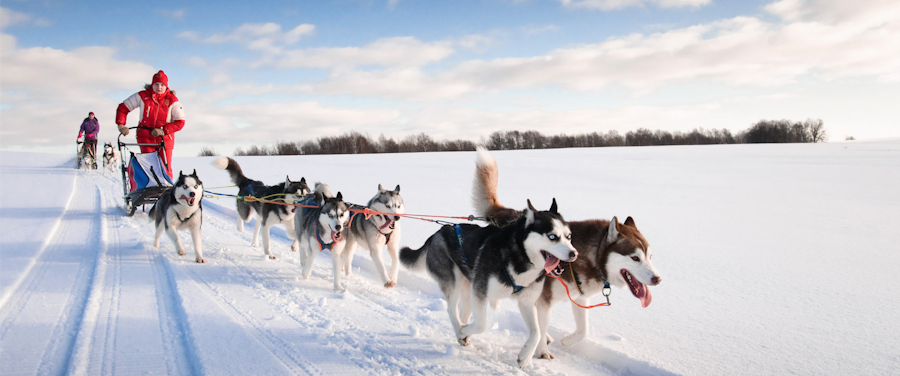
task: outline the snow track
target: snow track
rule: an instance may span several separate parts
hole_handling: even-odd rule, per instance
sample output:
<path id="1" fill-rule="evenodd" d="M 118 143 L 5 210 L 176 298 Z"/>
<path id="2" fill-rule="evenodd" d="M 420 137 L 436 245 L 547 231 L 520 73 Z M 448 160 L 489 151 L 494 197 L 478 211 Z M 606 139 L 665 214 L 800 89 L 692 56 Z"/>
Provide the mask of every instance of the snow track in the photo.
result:
<path id="1" fill-rule="evenodd" d="M 526 336 L 521 325 L 506 326 L 477 337 L 472 347 L 459 348 L 446 317 L 443 299 L 429 278 L 402 271 L 398 288 L 383 289 L 367 252 L 358 252 L 353 263 L 354 275 L 344 282 L 350 291 L 340 295 L 332 291 L 330 254 L 318 257 L 310 280 L 300 280 L 299 254 L 289 252 L 289 242 L 281 228 L 273 228 L 273 248 L 278 260 L 267 260 L 260 248 L 249 248 L 251 232 L 237 233 L 229 201 L 206 200 L 203 233 L 206 264 L 194 263 L 192 243 L 186 241 L 188 256 L 178 258 L 169 239 L 164 237 L 158 250 L 152 246 L 155 230 L 140 209 L 132 218 L 123 215 L 119 179 L 95 173 L 75 173 L 71 195 L 32 262 L 25 267 L 12 286 L 5 286 L 6 298 L 0 309 L 0 362 L 6 375 L 99 375 L 128 374 L 200 375 L 207 374 L 323 375 L 486 373 L 490 374 L 609 373 L 611 369 L 635 369 L 630 358 L 611 362 L 612 366 L 553 347 L 554 353 L 565 361 L 536 361 L 523 372 L 517 369 L 515 358 Z M 11 346 L 16 338 L 28 338 L 27 346 Z M 647 366 L 648 373 L 665 373 Z M 614 352 L 604 357 L 616 359 Z M 494 314 L 509 316 L 509 311 Z"/>

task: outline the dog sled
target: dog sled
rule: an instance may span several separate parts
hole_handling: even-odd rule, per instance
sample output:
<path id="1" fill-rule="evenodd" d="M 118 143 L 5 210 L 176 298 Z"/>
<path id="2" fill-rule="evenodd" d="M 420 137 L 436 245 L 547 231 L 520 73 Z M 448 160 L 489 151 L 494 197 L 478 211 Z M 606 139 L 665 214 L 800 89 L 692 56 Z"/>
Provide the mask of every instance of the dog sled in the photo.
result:
<path id="1" fill-rule="evenodd" d="M 89 146 L 88 142 L 82 141 L 79 139 L 76 143 L 77 165 L 76 169 L 92 170 L 96 170 L 97 167 L 96 162 L 95 151 Z"/>
<path id="2" fill-rule="evenodd" d="M 122 141 L 121 133 L 118 138 L 118 146 L 121 164 L 121 169 L 123 188 L 124 208 L 127 215 L 132 216 L 138 207 L 154 203 L 169 189 L 173 186 L 172 178 L 167 174 L 169 162 L 165 160 L 165 154 L 161 157 L 158 151 L 165 149 L 165 142 L 155 143 L 126 143 Z M 144 153 L 136 153 L 129 150 L 128 146 L 148 146 L 155 147 L 154 152 Z M 137 126 L 139 127 L 130 127 L 127 129 L 151 129 L 147 127 Z M 126 159 L 126 150 L 129 154 Z"/>

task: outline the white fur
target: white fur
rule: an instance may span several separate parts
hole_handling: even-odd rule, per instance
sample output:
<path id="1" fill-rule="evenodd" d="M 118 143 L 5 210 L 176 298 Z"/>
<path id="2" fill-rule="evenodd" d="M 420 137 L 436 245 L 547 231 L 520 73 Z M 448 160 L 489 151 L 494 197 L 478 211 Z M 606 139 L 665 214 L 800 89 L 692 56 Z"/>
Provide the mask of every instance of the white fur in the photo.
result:
<path id="1" fill-rule="evenodd" d="M 395 221 L 393 230 L 387 230 L 390 235 L 390 241 L 382 230 L 365 234 L 363 238 L 356 237 L 348 228 L 347 235 L 349 236 L 346 248 L 347 255 L 343 269 L 347 277 L 351 276 L 353 254 L 360 245 L 369 250 L 370 256 L 383 283 L 386 288 L 396 287 L 399 271 L 399 253 L 401 233 L 401 227 L 399 222 Z M 373 210 L 384 213 L 405 214 L 405 206 L 402 200 L 394 198 L 387 205 L 377 201 L 369 208 Z M 354 220 L 369 220 L 378 228 L 386 224 L 388 219 L 381 215 L 374 215 L 368 219 L 359 216 Z M 388 253 L 391 258 L 391 264 L 389 273 L 386 269 L 382 257 L 382 250 L 387 246 Z M 375 199 L 387 191 L 379 184 Z"/>
<path id="2" fill-rule="evenodd" d="M 315 258 L 323 249 L 316 237 L 315 231 L 308 231 L 300 228 L 297 232 L 298 238 L 303 240 L 299 242 L 301 255 L 302 275 L 304 279 L 308 279 L 311 273 Z M 319 235 L 326 244 L 331 244 L 333 231 L 346 231 L 346 225 L 349 220 L 350 210 L 323 210 L 316 219 L 323 230 Z M 333 288 L 335 292 L 342 293 L 346 290 L 341 281 L 341 268 L 347 263 L 342 259 L 347 256 L 344 252 L 348 234 L 344 233 L 340 240 L 333 242 L 330 252 L 332 257 L 333 275 Z M 324 197 L 330 197 L 330 188 L 326 185 L 316 182 L 315 192 L 328 194 Z M 294 224 L 296 225 L 302 223 L 302 219 Z"/>
<path id="3" fill-rule="evenodd" d="M 202 243 L 201 232 L 202 214 L 200 207 L 204 187 L 191 177 L 185 178 L 185 184 L 173 187 L 176 201 L 166 209 L 165 213 L 155 213 L 165 215 L 165 221 L 161 221 L 157 226 L 154 243 L 154 247 L 159 247 L 161 235 L 164 231 L 173 243 L 179 256 L 184 256 L 186 252 L 177 231 L 186 229 L 190 231 L 195 253 L 195 261 L 199 263 L 205 263 L 202 253 Z M 196 198 L 193 205 L 189 205 L 187 200 L 181 199 L 182 196 L 190 196 L 190 193 L 194 193 Z M 182 223 L 181 219 L 188 219 Z"/>
<path id="4" fill-rule="evenodd" d="M 535 306 L 543 288 L 544 283 L 533 283 L 544 270 L 545 261 L 541 251 L 545 251 L 564 261 L 575 260 L 568 255 L 577 252 L 571 243 L 570 229 L 558 220 L 554 220 L 554 230 L 547 234 L 530 233 L 523 242 L 527 256 L 534 266 L 520 275 L 511 266 L 506 267 L 515 284 L 524 287 L 517 293 L 510 287 L 502 283 L 494 277 L 489 278 L 488 289 L 484 300 L 478 298 L 476 294 L 471 293 L 471 306 L 474 317 L 473 322 L 460 328 L 458 332 L 459 343 L 466 346 L 469 342 L 469 336 L 483 332 L 487 326 L 487 318 L 486 311 L 488 302 L 495 307 L 499 300 L 506 298 L 512 298 L 517 301 L 520 312 L 528 330 L 528 339 L 518 355 L 517 362 L 520 369 L 529 365 L 542 337 L 538 319 L 538 312 Z M 530 221 L 534 221 L 534 212 L 528 208 L 525 215 Z M 551 233 L 560 237 L 555 241 L 548 238 Z"/>

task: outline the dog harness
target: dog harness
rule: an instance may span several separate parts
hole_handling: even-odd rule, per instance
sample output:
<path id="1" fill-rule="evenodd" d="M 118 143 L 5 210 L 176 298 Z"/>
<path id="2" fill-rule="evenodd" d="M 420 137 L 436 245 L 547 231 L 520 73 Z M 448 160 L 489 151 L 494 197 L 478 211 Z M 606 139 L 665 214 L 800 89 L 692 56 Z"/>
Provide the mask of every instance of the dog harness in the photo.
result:
<path id="1" fill-rule="evenodd" d="M 316 232 L 315 230 L 316 239 L 320 246 L 320 252 L 326 250 L 326 249 L 330 251 L 337 242 L 337 241 L 333 241 L 329 243 L 325 243 L 321 238 L 319 231 L 318 226 L 316 226 Z M 339 242 L 342 236 L 340 236 L 341 237 L 337 237 Z"/>
<path id="2" fill-rule="evenodd" d="M 506 275 L 509 280 L 509 282 L 512 286 L 513 290 L 513 294 L 515 294 L 521 291 L 524 287 L 522 286 L 517 285 L 509 272 L 508 267 L 504 267 L 504 271 Z"/>
<path id="3" fill-rule="evenodd" d="M 378 232 L 383 235 L 386 239 L 386 243 L 390 241 L 390 238 L 393 232 L 393 230 L 387 233 L 382 232 L 381 230 L 390 225 L 393 221 L 384 216 L 385 222 L 383 225 L 378 228 Z M 352 215 L 349 222 L 352 223 L 357 216 L 362 215 L 365 217 L 365 213 L 361 211 L 357 211 L 356 213 Z M 362 207 L 358 206 L 354 205 L 354 207 Z"/>

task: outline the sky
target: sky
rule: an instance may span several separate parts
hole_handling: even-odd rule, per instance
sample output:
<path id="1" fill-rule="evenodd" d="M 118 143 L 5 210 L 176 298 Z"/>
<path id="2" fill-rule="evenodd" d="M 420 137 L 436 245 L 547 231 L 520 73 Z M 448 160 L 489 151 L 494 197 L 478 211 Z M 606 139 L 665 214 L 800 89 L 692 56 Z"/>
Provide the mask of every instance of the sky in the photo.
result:
<path id="1" fill-rule="evenodd" d="M 444 1 L 398 0 L 151 2 L 8 0 L 0 6 L 0 149 L 71 153 L 81 120 L 92 110 L 101 122 L 100 142 L 113 141 L 115 107 L 145 85 L 157 70 L 164 69 L 186 112 L 186 127 L 176 135 L 175 155 L 195 155 L 202 146 L 230 155 L 236 147 L 272 144 L 277 141 L 304 141 L 353 131 L 398 139 L 424 132 L 437 139 L 463 139 L 477 142 L 494 131 L 535 130 L 548 135 L 647 129 L 685 132 L 699 127 L 742 131 L 761 119 L 823 119 L 831 141 L 900 137 L 900 110 L 896 104 L 900 79 L 900 2 L 885 0 L 854 2 L 823 0 L 742 1 L 684 0 L 500 0 Z M 129 115 L 128 125 L 136 125 L 138 114 Z"/>

